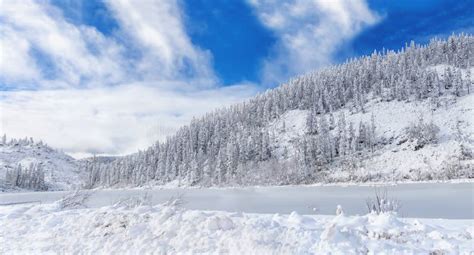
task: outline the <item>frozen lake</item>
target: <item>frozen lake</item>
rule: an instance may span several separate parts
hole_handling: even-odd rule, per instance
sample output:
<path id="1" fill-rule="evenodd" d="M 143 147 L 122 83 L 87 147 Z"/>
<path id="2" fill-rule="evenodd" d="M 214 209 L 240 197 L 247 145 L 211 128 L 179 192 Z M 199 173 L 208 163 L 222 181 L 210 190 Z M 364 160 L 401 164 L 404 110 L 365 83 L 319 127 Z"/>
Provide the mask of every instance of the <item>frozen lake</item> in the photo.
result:
<path id="1" fill-rule="evenodd" d="M 222 189 L 218 188 L 183 188 L 161 189 L 134 189 L 100 190 L 95 191 L 88 203 L 89 207 L 97 207 L 114 204 L 119 200 L 142 195 L 146 193 L 151 197 L 153 203 L 160 203 L 166 201 L 172 197 L 182 196 L 185 203 L 184 207 L 189 209 L 208 210 L 218 210 L 235 212 L 258 213 L 276 213 L 285 214 L 295 211 L 301 214 L 334 214 L 337 204 L 341 205 L 346 213 L 351 215 L 367 213 L 366 204 L 367 198 L 374 196 L 375 186 L 351 186 L 295 186 Z M 379 190 L 386 189 L 390 197 L 400 201 L 401 205 L 399 214 L 403 217 L 437 218 L 456 219 L 474 219 L 474 183 L 417 183 L 415 184 L 403 184 L 384 186 L 378 186 Z M 0 205 L 29 202 L 46 203 L 60 199 L 66 192 L 31 192 L 27 193 L 6 193 L 0 194 Z"/>

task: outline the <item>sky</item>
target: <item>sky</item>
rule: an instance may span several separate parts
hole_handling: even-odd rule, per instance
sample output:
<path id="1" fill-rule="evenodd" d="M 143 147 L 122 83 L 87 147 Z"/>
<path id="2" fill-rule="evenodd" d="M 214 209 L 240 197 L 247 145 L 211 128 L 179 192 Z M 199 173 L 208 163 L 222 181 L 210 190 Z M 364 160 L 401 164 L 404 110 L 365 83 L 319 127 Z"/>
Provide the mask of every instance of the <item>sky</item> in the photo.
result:
<path id="1" fill-rule="evenodd" d="M 16 138 L 28 136 L 43 141 L 76 157 L 98 155 L 122 155 L 135 152 L 171 135 L 181 126 L 209 111 L 245 100 L 269 88 L 275 87 L 292 77 L 345 61 L 349 58 L 369 54 L 375 50 L 390 49 L 397 50 L 412 40 L 418 43 L 427 43 L 433 37 L 445 38 L 453 33 L 474 33 L 474 0 L 397 0 L 166 0 L 0 0 L 0 132 Z"/>

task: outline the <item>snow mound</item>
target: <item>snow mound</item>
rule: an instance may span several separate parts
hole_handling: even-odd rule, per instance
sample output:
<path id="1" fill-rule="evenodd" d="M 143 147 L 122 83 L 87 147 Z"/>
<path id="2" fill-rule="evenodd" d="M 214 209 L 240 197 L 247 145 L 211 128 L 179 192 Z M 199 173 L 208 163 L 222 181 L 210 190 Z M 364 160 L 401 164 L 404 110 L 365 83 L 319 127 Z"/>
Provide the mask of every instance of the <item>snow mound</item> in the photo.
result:
<path id="1" fill-rule="evenodd" d="M 472 220 L 444 220 L 402 219 L 391 213 L 378 214 L 370 214 L 362 216 L 346 216 L 342 213 L 334 217 L 328 216 L 305 216 L 294 212 L 288 215 L 253 214 L 187 210 L 170 204 L 153 206 L 119 207 L 114 206 L 91 209 L 61 209 L 56 202 L 52 204 L 4 206 L 0 208 L 0 216 L 2 252 L 7 254 L 14 253 L 30 254 L 34 253 L 99 254 L 133 253 L 138 254 L 181 254 L 185 253 L 230 254 L 377 254 L 469 254 L 474 252 L 472 244 Z"/>

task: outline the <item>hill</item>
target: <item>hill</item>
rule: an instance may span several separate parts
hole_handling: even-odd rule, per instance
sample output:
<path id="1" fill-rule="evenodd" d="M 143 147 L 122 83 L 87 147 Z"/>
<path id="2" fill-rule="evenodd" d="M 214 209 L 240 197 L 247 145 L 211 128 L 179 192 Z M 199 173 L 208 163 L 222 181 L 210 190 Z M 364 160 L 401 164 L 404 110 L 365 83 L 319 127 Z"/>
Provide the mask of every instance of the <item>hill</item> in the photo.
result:
<path id="1" fill-rule="evenodd" d="M 42 142 L 35 142 L 32 138 L 16 139 L 7 140 L 6 135 L 4 135 L 0 142 L 0 190 L 24 189 L 37 190 L 63 190 L 81 186 L 86 174 L 81 171 L 80 163 L 68 155 L 52 148 Z"/>

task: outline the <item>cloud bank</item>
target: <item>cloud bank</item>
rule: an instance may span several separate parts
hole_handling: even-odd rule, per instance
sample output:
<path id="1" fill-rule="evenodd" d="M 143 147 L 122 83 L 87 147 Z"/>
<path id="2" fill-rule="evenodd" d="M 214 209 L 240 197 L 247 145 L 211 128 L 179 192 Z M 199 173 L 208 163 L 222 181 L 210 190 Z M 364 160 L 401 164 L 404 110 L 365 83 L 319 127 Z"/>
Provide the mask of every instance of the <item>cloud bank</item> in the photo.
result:
<path id="1" fill-rule="evenodd" d="M 238 102 L 256 93 L 255 86 L 243 84 L 229 87 L 181 92 L 160 89 L 146 84 L 139 83 L 112 87 L 104 87 L 84 90 L 80 89 L 28 91 L 0 92 L 0 106 L 2 118 L 2 129 L 7 131 L 9 136 L 18 137 L 31 136 L 45 139 L 48 143 L 79 157 L 94 154 L 119 155 L 135 152 L 139 149 L 144 149 L 158 140 L 162 140 L 176 131 L 184 123 L 188 123 L 193 117 L 223 106 Z"/>

